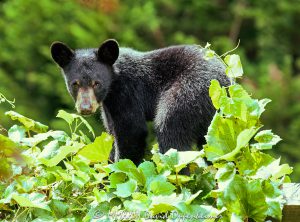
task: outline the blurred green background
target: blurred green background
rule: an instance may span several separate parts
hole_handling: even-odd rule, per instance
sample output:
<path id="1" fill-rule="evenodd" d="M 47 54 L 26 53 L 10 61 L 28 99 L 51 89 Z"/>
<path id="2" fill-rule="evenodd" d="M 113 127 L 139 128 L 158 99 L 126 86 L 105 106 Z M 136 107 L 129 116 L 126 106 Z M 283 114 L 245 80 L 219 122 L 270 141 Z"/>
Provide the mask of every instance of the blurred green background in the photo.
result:
<path id="1" fill-rule="evenodd" d="M 268 105 L 263 117 L 265 128 L 270 128 L 284 139 L 272 152 L 275 156 L 282 156 L 282 161 L 290 163 L 294 168 L 293 178 L 294 182 L 300 181 L 300 27 L 300 0 L 198 0 L 158 0 L 154 1 L 138 0 L 38 0 L 0 0 L 0 91 L 10 99 L 16 98 L 16 111 L 29 117 L 40 121 L 54 128 L 61 128 L 66 127 L 55 117 L 59 109 L 74 111 L 74 104 L 67 92 L 61 73 L 50 57 L 49 46 L 55 40 L 63 41 L 74 48 L 98 47 L 102 41 L 108 38 L 116 38 L 121 45 L 143 51 L 176 44 L 199 44 L 203 46 L 208 42 L 212 43 L 212 48 L 221 54 L 235 47 L 240 38 L 240 45 L 236 53 L 240 54 L 246 75 L 241 82 L 256 98 L 272 98 L 272 103 Z M 13 125 L 3 114 L 10 108 L 8 104 L 0 104 L 0 124 L 6 127 Z M 98 134 L 103 129 L 101 124 L 100 115 L 87 119 L 97 128 Z M 151 135 L 150 140 L 155 137 Z"/>

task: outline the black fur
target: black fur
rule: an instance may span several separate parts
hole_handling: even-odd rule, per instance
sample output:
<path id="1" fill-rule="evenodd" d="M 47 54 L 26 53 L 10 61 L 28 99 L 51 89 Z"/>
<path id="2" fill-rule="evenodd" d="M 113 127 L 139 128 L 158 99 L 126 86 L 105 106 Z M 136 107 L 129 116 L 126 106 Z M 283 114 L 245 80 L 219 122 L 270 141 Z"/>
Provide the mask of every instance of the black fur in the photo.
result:
<path id="1" fill-rule="evenodd" d="M 148 52 L 140 52 L 127 48 L 117 48 L 117 43 L 113 40 L 109 40 L 97 49 L 75 50 L 74 57 L 69 63 L 63 66 L 55 58 L 58 54 L 52 55 L 54 59 L 63 69 L 68 88 L 72 96 L 76 99 L 76 92 L 72 88 L 72 81 L 79 79 L 84 87 L 90 86 L 92 81 L 99 81 L 101 85 L 99 89 L 95 89 L 95 95 L 101 106 L 104 124 L 109 133 L 113 134 L 115 138 L 114 160 L 121 158 L 128 158 L 138 163 L 143 159 L 146 142 L 147 130 L 146 121 L 154 120 L 159 146 L 162 153 L 171 148 L 175 148 L 179 150 L 190 150 L 192 143 L 196 142 L 199 146 L 205 143 L 204 137 L 215 111 L 208 94 L 208 88 L 212 79 L 217 79 L 223 85 L 229 85 L 229 80 L 225 74 L 225 66 L 217 59 L 204 60 L 204 50 L 197 46 L 189 45 L 174 46 Z"/>

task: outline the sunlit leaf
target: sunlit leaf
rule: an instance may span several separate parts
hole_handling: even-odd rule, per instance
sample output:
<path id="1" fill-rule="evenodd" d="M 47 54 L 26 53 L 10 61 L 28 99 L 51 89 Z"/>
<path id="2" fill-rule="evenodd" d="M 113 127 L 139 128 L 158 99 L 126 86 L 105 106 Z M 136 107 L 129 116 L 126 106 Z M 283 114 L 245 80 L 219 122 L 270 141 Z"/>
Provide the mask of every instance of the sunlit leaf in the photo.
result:
<path id="1" fill-rule="evenodd" d="M 224 60 L 228 67 L 226 69 L 226 73 L 229 77 L 234 78 L 241 77 L 243 74 L 243 70 L 239 55 L 234 54 L 232 55 L 227 55 Z"/>
<path id="2" fill-rule="evenodd" d="M 253 138 L 259 143 L 251 144 L 252 149 L 253 148 L 259 150 L 270 149 L 280 141 L 281 141 L 281 138 L 278 136 L 272 133 L 271 130 L 263 130 L 256 134 L 257 135 Z"/>
<path id="3" fill-rule="evenodd" d="M 112 149 L 113 141 L 113 137 L 110 135 L 106 133 L 102 133 L 102 135 L 96 138 L 94 142 L 85 146 L 85 147 L 78 152 L 78 155 L 80 155 L 88 159 L 92 162 L 108 162 L 110 153 Z"/>
<path id="4" fill-rule="evenodd" d="M 48 206 L 48 202 L 45 201 L 46 197 L 46 195 L 39 193 L 32 193 L 28 194 L 24 193 L 25 194 L 13 194 L 12 198 L 22 207 L 37 208 L 43 209 L 49 211 L 51 211 L 50 207 Z"/>
<path id="5" fill-rule="evenodd" d="M 134 180 L 130 180 L 126 182 L 121 184 L 117 184 L 116 187 L 116 191 L 113 193 L 120 197 L 126 198 L 127 197 L 128 197 L 136 190 L 137 186 L 137 182 Z"/>
<path id="6" fill-rule="evenodd" d="M 23 124 L 26 129 L 38 133 L 43 133 L 47 131 L 49 127 L 39 122 L 35 121 L 20 114 L 14 111 L 9 111 L 4 114 L 8 116 L 13 120 L 16 120 Z"/>

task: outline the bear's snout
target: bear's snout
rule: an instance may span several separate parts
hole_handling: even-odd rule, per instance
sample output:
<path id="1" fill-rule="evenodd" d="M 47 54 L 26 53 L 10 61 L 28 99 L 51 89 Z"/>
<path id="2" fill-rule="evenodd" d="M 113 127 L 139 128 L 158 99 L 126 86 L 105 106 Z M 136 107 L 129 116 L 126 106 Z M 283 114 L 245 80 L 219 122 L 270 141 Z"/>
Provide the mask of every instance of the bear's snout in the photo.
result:
<path id="1" fill-rule="evenodd" d="M 90 87 L 86 89 L 82 88 L 79 89 L 78 92 L 76 103 L 76 108 L 78 113 L 84 115 L 89 115 L 95 113 L 99 106 L 99 104 L 96 99 L 94 91 L 91 87 Z"/>

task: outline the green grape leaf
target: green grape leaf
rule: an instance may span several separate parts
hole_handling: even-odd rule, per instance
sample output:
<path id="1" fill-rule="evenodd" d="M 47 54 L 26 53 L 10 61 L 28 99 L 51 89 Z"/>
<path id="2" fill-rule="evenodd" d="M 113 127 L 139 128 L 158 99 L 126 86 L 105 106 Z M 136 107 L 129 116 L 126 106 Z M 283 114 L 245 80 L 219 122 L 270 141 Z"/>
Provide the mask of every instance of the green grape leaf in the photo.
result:
<path id="1" fill-rule="evenodd" d="M 234 160 L 236 154 L 240 152 L 241 148 L 247 145 L 250 140 L 254 135 L 257 132 L 258 128 L 253 127 L 249 129 L 245 129 L 245 125 L 236 119 L 232 118 L 224 118 L 218 113 L 216 113 L 209 127 L 208 132 L 206 137 L 207 144 L 204 148 L 207 157 L 209 161 L 227 160 L 228 161 Z"/>
<path id="2" fill-rule="evenodd" d="M 92 143 L 87 145 L 80 150 L 77 155 L 80 155 L 86 158 L 92 162 L 92 163 L 101 162 L 108 162 L 110 153 L 112 149 L 113 143 L 113 137 L 110 135 L 106 133 L 102 133 L 101 136 L 96 137 L 95 141 Z"/>
<path id="3" fill-rule="evenodd" d="M 182 169 L 184 168 L 189 164 L 193 162 L 197 159 L 201 157 L 201 152 L 197 151 L 185 151 L 183 152 L 178 152 L 178 161 L 176 165 L 174 165 L 175 169 L 175 173 L 176 171 L 177 173 Z"/>
<path id="4" fill-rule="evenodd" d="M 17 143 L 20 143 L 26 136 L 26 128 L 23 126 L 13 125 L 8 131 L 8 137 L 13 141 Z"/>
<path id="5" fill-rule="evenodd" d="M 209 89 L 209 95 L 215 108 L 218 109 L 220 108 L 220 101 L 221 97 L 226 96 L 226 92 L 225 88 L 221 88 L 220 83 L 216 80 L 215 79 L 211 81 Z"/>
<path id="6" fill-rule="evenodd" d="M 172 192 L 177 188 L 174 185 L 166 181 L 156 180 L 155 180 L 150 183 L 150 188 L 151 192 L 155 195 L 168 195 L 172 194 Z"/>
<path id="7" fill-rule="evenodd" d="M 89 123 L 81 116 L 76 114 L 67 113 L 67 112 L 63 110 L 59 110 L 59 111 L 57 115 L 58 118 L 62 118 L 63 119 L 70 125 L 72 125 L 72 123 L 73 123 L 75 119 L 80 119 L 81 122 L 86 126 L 90 133 L 91 132 L 94 138 L 95 136 L 95 134 L 93 129 Z"/>
<path id="8" fill-rule="evenodd" d="M 226 71 L 225 71 L 228 77 L 233 78 L 241 77 L 243 74 L 243 70 L 239 55 L 234 54 L 232 55 L 227 55 L 224 60 L 227 65 Z"/>
<path id="9" fill-rule="evenodd" d="M 268 205 L 268 210 L 267 214 L 273 218 L 275 218 L 279 220 L 281 220 L 282 216 L 282 208 L 285 202 L 284 198 L 283 197 L 283 192 L 279 187 L 280 184 L 278 183 L 273 182 L 265 180 L 264 182 L 263 180 L 262 187 L 263 191 L 266 197 L 266 201 Z"/>
<path id="10" fill-rule="evenodd" d="M 46 197 L 46 195 L 39 193 L 33 193 L 35 192 L 28 194 L 27 193 L 21 194 L 13 194 L 12 197 L 21 207 L 23 207 L 38 208 L 43 209 L 49 211 L 51 211 L 50 207 L 48 206 L 48 202 L 45 201 Z"/>
<path id="11" fill-rule="evenodd" d="M 69 154 L 73 153 L 77 153 L 78 150 L 84 146 L 84 144 L 76 142 L 72 142 L 74 143 L 71 145 L 65 146 L 61 146 L 59 150 L 55 156 L 50 159 L 42 158 L 38 159 L 40 160 L 40 162 L 49 167 L 55 166 L 61 161 L 66 158 Z"/>
<path id="12" fill-rule="evenodd" d="M 251 176 L 254 178 L 268 179 L 270 178 L 273 181 L 275 181 L 288 174 L 291 174 L 293 171 L 292 166 L 291 168 L 288 164 L 284 164 L 280 165 L 280 157 L 269 164 L 265 166 L 260 167 L 257 171 L 255 175 Z"/>
<path id="13" fill-rule="evenodd" d="M 70 125 L 72 124 L 75 119 L 73 115 L 63 110 L 59 110 L 57 115 L 56 117 L 63 119 Z"/>
<path id="14" fill-rule="evenodd" d="M 176 209 L 176 207 L 175 206 L 181 202 L 182 202 L 182 195 L 178 195 L 177 197 L 176 193 L 174 193 L 168 196 L 163 195 L 153 196 L 151 198 L 151 204 L 149 207 L 150 212 L 154 215 L 158 214 L 159 213 L 164 213 Z"/>
<path id="15" fill-rule="evenodd" d="M 122 183 L 124 183 L 127 177 L 125 173 L 121 172 L 115 172 L 111 174 L 110 173 L 109 179 L 110 183 L 110 187 L 112 188 L 116 188 L 116 185 Z"/>
<path id="16" fill-rule="evenodd" d="M 124 198 L 128 197 L 132 195 L 132 193 L 134 193 L 137 187 L 137 182 L 134 180 L 130 179 L 130 180 L 126 182 L 121 184 L 117 184 L 116 187 L 116 191 L 113 193 L 120 197 Z"/>
<path id="17" fill-rule="evenodd" d="M 125 159 L 120 160 L 120 161 L 113 164 L 111 164 L 108 166 L 110 170 L 117 172 L 122 172 L 128 175 L 128 177 L 133 179 L 137 181 L 139 184 L 144 185 L 145 183 L 145 178 L 142 172 L 140 172 L 133 162 L 131 160 Z"/>
<path id="18" fill-rule="evenodd" d="M 20 114 L 14 111 L 9 111 L 4 114 L 8 116 L 13 120 L 16 120 L 23 124 L 26 129 L 38 133 L 42 133 L 47 132 L 48 128 L 49 127 L 39 122 L 35 121 Z"/>
<path id="19" fill-rule="evenodd" d="M 281 141 L 281 138 L 278 136 L 274 134 L 273 134 L 271 130 L 263 130 L 256 134 L 257 135 L 253 138 L 259 143 L 251 144 L 251 147 L 255 149 L 260 150 L 270 149 L 280 141 Z"/>
<path id="20" fill-rule="evenodd" d="M 249 181 L 239 175 L 235 175 L 230 181 L 224 188 L 224 192 L 220 194 L 220 202 L 221 206 L 226 207 L 229 212 L 233 213 L 233 212 L 244 220 L 250 218 L 256 221 L 264 221 L 267 215 L 268 206 L 266 202 L 264 192 L 263 194 L 261 183 L 259 180 Z"/>
<path id="21" fill-rule="evenodd" d="M 193 180 L 190 176 L 182 175 L 170 175 L 168 176 L 167 177 L 167 178 L 171 183 L 176 184 L 182 184 L 180 185 L 184 184 L 188 183 L 188 182 Z"/>

